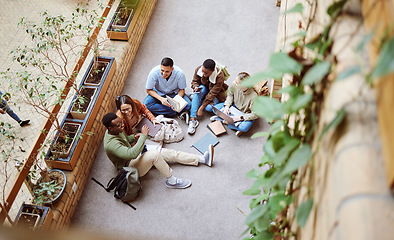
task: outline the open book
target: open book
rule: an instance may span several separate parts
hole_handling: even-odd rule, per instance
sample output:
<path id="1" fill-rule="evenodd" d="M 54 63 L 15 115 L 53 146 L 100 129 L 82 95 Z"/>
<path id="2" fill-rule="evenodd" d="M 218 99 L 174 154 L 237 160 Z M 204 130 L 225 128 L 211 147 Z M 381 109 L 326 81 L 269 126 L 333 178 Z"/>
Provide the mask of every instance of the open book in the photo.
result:
<path id="1" fill-rule="evenodd" d="M 187 104 L 186 100 L 185 100 L 179 95 L 177 95 L 173 98 L 166 96 L 168 102 L 172 107 L 173 105 L 174 110 L 178 112 L 182 111 L 182 110 Z"/>

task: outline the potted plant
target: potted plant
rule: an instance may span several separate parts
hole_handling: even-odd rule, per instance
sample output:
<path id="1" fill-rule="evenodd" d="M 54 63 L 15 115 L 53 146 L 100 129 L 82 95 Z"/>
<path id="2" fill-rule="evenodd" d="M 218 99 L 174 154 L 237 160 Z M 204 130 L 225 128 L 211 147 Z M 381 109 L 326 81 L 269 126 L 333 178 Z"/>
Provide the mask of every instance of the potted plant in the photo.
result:
<path id="1" fill-rule="evenodd" d="M 50 207 L 23 203 L 19 210 L 19 211 L 15 219 L 16 227 L 21 227 L 33 230 L 43 230 L 48 229 L 51 222 L 53 218 L 53 213 Z"/>
<path id="2" fill-rule="evenodd" d="M 53 144 L 51 145 L 50 150 L 52 154 L 53 158 L 66 158 L 68 157 L 73 146 L 77 138 L 78 133 L 80 133 L 80 131 L 82 124 L 73 122 L 67 122 L 67 121 L 63 124 L 62 128 L 63 136 L 59 133 L 55 139 Z"/>
<path id="3" fill-rule="evenodd" d="M 134 26 L 142 8 L 144 0 L 124 0 L 120 2 L 120 3 L 115 12 L 107 29 L 107 36 L 112 40 L 128 40 L 131 35 Z"/>
<path id="4" fill-rule="evenodd" d="M 72 107 L 70 112 L 73 118 L 76 119 L 84 120 L 91 105 L 92 105 L 97 89 L 98 88 L 90 87 L 82 87 L 75 99 L 74 99 Z"/>
<path id="5" fill-rule="evenodd" d="M 53 169 L 48 171 L 45 169 L 40 172 L 41 178 L 39 178 L 33 188 L 33 192 L 34 198 L 33 202 L 38 205 L 51 205 L 55 203 L 59 198 L 63 192 L 66 186 L 67 181 L 66 176 L 64 172 L 58 169 Z"/>

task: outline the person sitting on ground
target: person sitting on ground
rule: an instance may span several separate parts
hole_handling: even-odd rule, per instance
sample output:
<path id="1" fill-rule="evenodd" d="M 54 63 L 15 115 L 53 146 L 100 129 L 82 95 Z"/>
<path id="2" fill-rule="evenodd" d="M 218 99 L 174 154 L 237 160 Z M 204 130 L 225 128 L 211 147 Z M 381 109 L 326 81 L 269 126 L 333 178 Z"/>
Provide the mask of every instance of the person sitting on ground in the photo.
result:
<path id="1" fill-rule="evenodd" d="M 225 83 L 225 78 L 223 73 L 221 69 L 217 65 L 214 60 L 210 59 L 206 59 L 203 64 L 197 67 L 195 71 L 194 76 L 192 80 L 191 86 L 194 92 L 190 114 L 190 120 L 188 129 L 188 133 L 191 135 L 194 134 L 199 124 L 197 117 L 201 116 L 204 109 L 209 112 L 212 112 L 212 105 L 219 102 L 223 102 L 226 98 L 226 91 L 228 87 Z"/>
<path id="2" fill-rule="evenodd" d="M 191 184 L 191 180 L 178 178 L 172 175 L 172 171 L 167 162 L 172 161 L 183 164 L 198 166 L 199 163 L 203 163 L 209 166 L 212 166 L 214 151 L 213 145 L 209 145 L 209 150 L 201 156 L 193 154 L 163 148 L 160 150 L 150 150 L 146 151 L 145 141 L 149 132 L 149 128 L 145 124 L 142 128 L 141 133 L 133 134 L 129 136 L 125 135 L 123 120 L 114 113 L 107 113 L 102 119 L 103 125 L 107 128 L 103 142 L 105 151 L 108 157 L 118 170 L 124 167 L 128 166 L 137 168 L 140 177 L 145 175 L 149 171 L 152 166 L 156 167 L 166 179 L 165 184 L 168 188 L 176 188 L 180 189 L 189 187 Z M 134 146 L 130 145 L 135 142 Z"/>
<path id="3" fill-rule="evenodd" d="M 139 101 L 135 99 L 133 99 L 127 95 L 120 95 L 115 98 L 115 101 L 117 109 L 116 115 L 122 118 L 125 127 L 125 131 L 127 135 L 133 134 L 133 128 L 139 123 L 140 117 L 144 116 L 148 118 L 153 124 L 160 124 L 158 120 L 156 120 L 155 116 L 148 110 L 146 106 Z"/>
<path id="4" fill-rule="evenodd" d="M 17 114 L 15 114 L 7 102 L 9 99 L 9 97 L 5 95 L 0 91 L 0 113 L 3 114 L 7 113 L 8 115 L 16 121 L 18 122 L 21 127 L 26 126 L 28 123 L 29 125 L 30 120 L 23 120 L 23 121 L 19 118 Z"/>
<path id="5" fill-rule="evenodd" d="M 163 115 L 170 118 L 174 117 L 178 114 L 167 101 L 166 96 L 168 96 L 172 98 L 178 95 L 184 99 L 187 103 L 180 113 L 179 117 L 185 120 L 187 124 L 189 120 L 188 110 L 189 111 L 191 106 L 191 102 L 189 98 L 185 95 L 186 82 L 186 78 L 184 73 L 180 67 L 176 66 L 171 58 L 166 57 L 162 59 L 161 64 L 153 68 L 150 72 L 147 79 L 146 86 L 146 90 L 148 95 L 143 102 L 150 111 L 155 115 Z"/>
<path id="6" fill-rule="evenodd" d="M 223 112 L 230 115 L 230 107 L 233 106 L 245 114 L 240 116 L 231 116 L 236 124 L 234 125 L 230 124 L 228 125 L 230 129 L 236 130 L 236 136 L 240 136 L 243 132 L 247 132 L 252 126 L 254 122 L 254 120 L 259 117 L 252 111 L 252 107 L 254 100 L 258 95 L 253 88 L 247 88 L 240 86 L 240 83 L 246 78 L 250 76 L 247 72 L 240 72 L 236 77 L 232 85 L 227 93 L 227 97 L 224 103 L 219 103 L 214 106 L 218 109 L 224 108 Z M 217 116 L 210 117 L 211 121 L 220 120 L 222 119 Z"/>

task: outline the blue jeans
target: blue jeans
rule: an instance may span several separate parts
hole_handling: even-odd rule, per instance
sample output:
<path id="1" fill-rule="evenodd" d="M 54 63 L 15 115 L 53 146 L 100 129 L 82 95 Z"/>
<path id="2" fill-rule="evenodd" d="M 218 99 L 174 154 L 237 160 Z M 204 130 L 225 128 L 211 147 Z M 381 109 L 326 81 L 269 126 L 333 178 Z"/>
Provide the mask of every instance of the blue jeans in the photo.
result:
<path id="1" fill-rule="evenodd" d="M 198 109 L 201 105 L 206 96 L 209 92 L 209 89 L 203 85 L 200 85 L 200 87 L 202 87 L 201 91 L 198 93 L 194 93 L 193 100 L 192 98 L 191 106 L 190 117 L 196 118 Z M 212 105 L 209 104 L 203 109 L 208 112 L 213 112 L 213 110 Z M 219 101 L 216 97 L 214 100 L 214 104 L 220 103 L 219 102 Z"/>
<path id="2" fill-rule="evenodd" d="M 254 122 L 254 120 L 249 120 L 251 121 L 243 121 L 237 126 L 231 125 L 233 124 L 228 124 L 228 126 L 229 128 L 237 131 L 246 132 L 251 128 Z M 216 108 L 221 109 L 224 105 L 224 103 L 219 103 L 215 105 Z M 235 107 L 234 104 L 233 106 Z"/>
<path id="3" fill-rule="evenodd" d="M 20 119 L 13 111 L 9 106 L 7 102 L 4 100 L 2 100 L 0 104 L 0 108 L 2 109 L 11 117 L 16 121 L 19 123 L 21 121 Z"/>
<path id="4" fill-rule="evenodd" d="M 172 118 L 176 116 L 177 112 L 175 111 L 170 107 L 163 105 L 162 104 L 159 100 L 149 95 L 144 99 L 143 103 L 148 109 L 150 111 L 156 116 L 159 115 L 163 115 L 166 117 Z M 184 94 L 183 98 L 187 103 L 187 104 L 181 112 L 189 111 L 191 107 L 191 102 L 189 98 Z M 172 94 L 167 95 L 173 98 L 176 96 L 175 92 Z"/>

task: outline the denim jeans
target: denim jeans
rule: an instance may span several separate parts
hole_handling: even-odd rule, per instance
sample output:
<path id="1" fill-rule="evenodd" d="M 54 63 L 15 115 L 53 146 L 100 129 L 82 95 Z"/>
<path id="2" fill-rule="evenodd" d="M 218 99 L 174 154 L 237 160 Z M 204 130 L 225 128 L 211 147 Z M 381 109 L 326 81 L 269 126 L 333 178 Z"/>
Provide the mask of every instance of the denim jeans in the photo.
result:
<path id="1" fill-rule="evenodd" d="M 20 119 L 13 111 L 9 106 L 7 102 L 4 100 L 3 99 L 0 103 L 0 108 L 4 110 L 8 115 L 18 122 L 22 121 Z"/>
<path id="2" fill-rule="evenodd" d="M 143 103 L 148 109 L 150 111 L 156 116 L 159 115 L 163 115 L 166 117 L 172 118 L 176 116 L 177 112 L 175 111 L 170 107 L 163 105 L 162 104 L 159 100 L 149 95 L 144 99 Z M 187 104 L 181 112 L 189 111 L 191 107 L 191 102 L 186 93 L 183 98 L 187 103 Z M 167 95 L 173 98 L 176 94 L 173 94 L 175 93 Z"/>
<path id="3" fill-rule="evenodd" d="M 228 126 L 229 128 L 237 131 L 246 132 L 251 128 L 254 122 L 254 120 L 249 120 L 251 121 L 243 121 L 237 126 L 231 125 L 233 124 L 228 124 Z M 224 105 L 224 103 L 219 103 L 215 105 L 216 108 L 221 109 Z M 235 107 L 234 104 L 233 106 Z"/>
<path id="4" fill-rule="evenodd" d="M 200 87 L 202 87 L 201 91 L 198 93 L 194 93 L 193 100 L 192 98 L 191 106 L 190 117 L 196 118 L 198 109 L 201 105 L 206 96 L 209 92 L 209 89 L 203 85 L 200 85 Z M 212 105 L 209 104 L 203 109 L 208 112 L 213 112 L 213 110 Z M 219 102 L 219 101 L 216 97 L 214 100 L 214 104 L 220 103 Z"/>

